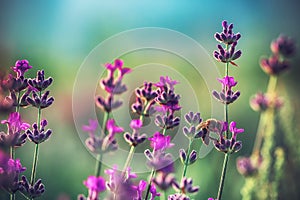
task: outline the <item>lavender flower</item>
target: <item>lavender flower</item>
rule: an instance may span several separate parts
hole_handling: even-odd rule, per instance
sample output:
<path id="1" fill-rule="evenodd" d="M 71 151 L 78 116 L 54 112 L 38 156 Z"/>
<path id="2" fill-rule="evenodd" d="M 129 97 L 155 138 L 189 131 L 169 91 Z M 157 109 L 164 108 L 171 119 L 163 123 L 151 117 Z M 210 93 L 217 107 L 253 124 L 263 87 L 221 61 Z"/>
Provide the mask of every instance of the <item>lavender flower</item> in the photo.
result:
<path id="1" fill-rule="evenodd" d="M 289 62 L 285 60 L 280 60 L 278 56 L 276 55 L 274 55 L 268 58 L 265 58 L 261 59 L 260 64 L 260 65 L 264 72 L 270 75 L 274 75 L 276 76 L 289 69 L 290 67 Z"/>
<path id="2" fill-rule="evenodd" d="M 197 152 L 195 150 L 191 150 L 193 151 L 187 156 L 187 154 L 184 149 L 180 149 L 179 152 L 179 156 L 182 163 L 182 164 L 186 165 L 184 164 L 190 165 L 194 163 L 197 159 Z M 187 159 L 187 164 L 186 162 Z"/>
<path id="3" fill-rule="evenodd" d="M 148 116 L 154 113 L 155 111 L 153 107 L 153 106 L 155 103 L 154 99 L 157 97 L 157 92 L 152 90 L 152 88 L 153 84 L 149 82 L 145 82 L 142 88 L 135 89 L 137 90 L 135 91 L 136 97 L 136 101 L 132 106 L 132 111 L 140 115 Z"/>
<path id="4" fill-rule="evenodd" d="M 13 160 L 15 159 L 10 159 L 6 154 L 1 151 L 0 152 L 0 189 L 3 189 L 12 194 L 16 192 L 19 188 L 19 175 L 26 170 L 26 168 L 22 166 L 20 161 L 19 159 Z"/>
<path id="5" fill-rule="evenodd" d="M 185 194 L 179 193 L 175 193 L 177 194 L 172 194 L 168 196 L 168 200 L 190 200 L 190 198 Z"/>
<path id="6" fill-rule="evenodd" d="M 9 116 L 8 120 L 2 120 L 1 123 L 3 124 L 7 124 L 7 128 L 8 128 L 7 134 L 6 134 L 2 132 L 0 134 L 0 146 L 7 147 L 19 147 L 23 145 L 26 141 L 26 134 L 21 132 L 29 128 L 30 126 L 29 124 L 22 121 L 21 118 L 20 114 L 17 112 L 12 112 Z"/>
<path id="7" fill-rule="evenodd" d="M 131 129 L 132 127 L 133 133 L 131 134 L 127 132 L 124 134 L 124 138 L 126 142 L 130 144 L 130 145 L 135 147 L 136 146 L 142 143 L 147 139 L 147 135 L 145 134 L 140 135 L 139 130 L 141 129 L 142 125 L 142 121 L 138 119 L 136 120 L 132 120 L 130 124 Z"/>
<path id="8" fill-rule="evenodd" d="M 184 194 L 190 194 L 198 192 L 199 188 L 198 186 L 194 186 L 192 185 L 193 183 L 192 178 L 189 178 L 183 177 L 180 183 L 179 183 L 175 181 L 173 183 L 173 187 L 175 190 Z"/>
<path id="9" fill-rule="evenodd" d="M 154 200 L 156 196 L 157 197 L 160 196 L 160 193 L 157 192 L 155 185 L 152 184 L 150 188 L 151 197 L 150 200 Z"/>
<path id="10" fill-rule="evenodd" d="M 91 134 L 94 135 L 98 127 L 98 121 L 93 119 L 91 119 L 90 118 L 89 123 L 88 125 L 84 125 L 82 126 L 82 130 Z"/>
<path id="11" fill-rule="evenodd" d="M 143 190 L 144 192 L 147 186 L 147 182 L 144 180 L 140 180 L 139 184 L 138 186 L 134 186 L 134 189 L 138 190 L 137 191 L 137 197 L 133 200 L 142 200 L 143 198 Z"/>
<path id="12" fill-rule="evenodd" d="M 11 67 L 13 71 L 14 71 L 18 74 L 17 75 L 18 78 L 25 75 L 23 74 L 28 71 L 28 70 L 32 68 L 32 66 L 30 66 L 28 61 L 26 60 L 17 60 L 14 67 Z"/>
<path id="13" fill-rule="evenodd" d="M 27 130 L 27 135 L 30 141 L 34 142 L 35 144 L 39 144 L 45 141 L 49 138 L 52 133 L 52 130 L 50 129 L 45 130 L 45 126 L 46 127 L 48 123 L 46 119 L 45 119 L 40 122 L 40 129 L 37 124 L 38 123 L 34 123 L 32 126 L 33 130 Z"/>
<path id="14" fill-rule="evenodd" d="M 135 197 L 136 195 L 136 186 L 133 184 L 132 179 L 136 178 L 138 176 L 135 174 L 130 172 L 130 168 L 128 168 L 126 173 L 124 173 L 128 175 L 125 178 L 123 174 L 123 173 L 117 170 L 117 166 L 114 166 L 113 169 L 108 169 L 104 172 L 110 176 L 109 180 L 106 184 L 106 186 L 111 192 L 113 194 L 111 198 L 108 199 L 112 199 L 121 200 L 126 199 L 129 197 Z M 115 196 L 115 198 L 112 197 Z"/>
<path id="15" fill-rule="evenodd" d="M 34 88 L 35 88 L 39 91 L 42 91 L 49 87 L 52 83 L 54 78 L 50 77 L 46 79 L 45 80 L 44 70 L 40 70 L 36 72 L 38 73 L 37 74 L 35 79 L 30 79 L 28 80 L 28 84 Z"/>
<path id="16" fill-rule="evenodd" d="M 262 112 L 268 109 L 266 108 L 269 108 L 270 104 L 269 100 L 266 95 L 260 92 L 258 92 L 255 96 L 250 99 L 250 105 L 253 110 L 258 111 L 262 111 Z"/>
<path id="17" fill-rule="evenodd" d="M 109 113 L 110 112 L 114 109 L 118 108 L 122 105 L 122 101 L 115 101 L 114 98 L 115 95 L 121 94 L 127 90 L 126 85 L 122 84 L 123 76 L 128 73 L 131 72 L 131 68 L 124 68 L 123 65 L 123 61 L 119 59 L 116 59 L 113 64 L 108 63 L 104 64 L 108 71 L 108 74 L 106 78 L 102 79 L 101 78 L 100 84 L 101 88 L 105 90 L 108 94 L 107 98 L 106 99 L 100 96 L 96 96 L 96 105 L 103 110 Z M 117 74 L 116 78 L 115 75 L 115 71 Z"/>
<path id="18" fill-rule="evenodd" d="M 244 129 L 240 129 L 236 128 L 236 122 L 232 121 L 230 124 L 230 128 L 229 128 L 232 135 L 231 139 L 224 138 L 223 134 L 224 130 L 226 133 L 227 127 L 227 125 L 225 121 L 224 123 L 225 129 L 224 127 L 221 131 L 217 132 L 219 134 L 219 138 L 218 139 L 210 138 L 214 141 L 214 145 L 217 150 L 226 153 L 234 153 L 239 151 L 242 147 L 242 142 L 236 140 L 237 134 L 244 132 Z"/>
<path id="19" fill-rule="evenodd" d="M 169 141 L 171 141 L 171 137 L 169 136 L 165 136 L 162 134 L 158 132 L 157 132 L 153 135 L 154 136 L 147 139 L 150 140 L 150 145 L 154 150 L 155 151 L 162 150 L 166 150 L 164 149 L 170 148 L 174 146 L 174 144 Z"/>
<path id="20" fill-rule="evenodd" d="M 225 44 L 226 48 L 224 49 L 221 45 L 217 45 L 218 49 L 218 51 L 214 51 L 214 56 L 216 60 L 225 63 L 230 63 L 236 66 L 237 66 L 233 61 L 239 58 L 242 54 L 241 50 L 235 51 L 235 48 L 239 39 L 240 39 L 241 35 L 240 33 L 234 34 L 232 30 L 233 28 L 233 24 L 228 25 L 227 21 L 224 20 L 222 23 L 223 29 L 224 30 L 220 33 L 215 33 L 215 39 L 219 42 Z"/>
<path id="21" fill-rule="evenodd" d="M 236 42 L 240 39 L 241 35 L 240 33 L 234 34 L 232 30 L 233 29 L 233 25 L 232 23 L 228 25 L 228 23 L 225 19 L 222 23 L 223 31 L 220 33 L 216 32 L 214 36 L 216 40 L 222 43 L 229 45 Z"/>
<path id="22" fill-rule="evenodd" d="M 290 57 L 294 55 L 296 50 L 296 47 L 295 42 L 292 38 L 282 35 L 280 35 L 276 40 L 272 41 L 272 42 L 270 47 L 273 53 L 277 55 L 279 54 L 285 57 Z"/>
<path id="23" fill-rule="evenodd" d="M 46 91 L 45 93 L 40 96 L 38 94 L 36 91 L 32 91 L 32 97 L 28 96 L 26 99 L 28 103 L 37 108 L 39 108 L 43 109 L 49 107 L 54 102 L 54 98 L 52 96 L 48 98 L 48 97 L 50 93 L 50 91 Z"/>
<path id="24" fill-rule="evenodd" d="M 153 152 L 153 153 L 148 149 L 146 149 L 144 153 L 146 157 L 148 160 L 147 165 L 153 168 L 157 171 L 162 172 L 166 174 L 168 174 L 172 172 L 174 172 L 173 158 L 171 154 L 168 154 L 161 150 Z"/>
<path id="25" fill-rule="evenodd" d="M 88 189 L 89 192 L 88 195 L 87 199 L 90 200 L 98 200 L 99 193 L 105 191 L 106 189 L 106 184 L 105 179 L 100 176 L 99 177 L 93 176 L 89 176 L 83 183 Z"/>
<path id="26" fill-rule="evenodd" d="M 237 82 L 234 79 L 234 77 L 226 76 L 222 79 L 218 79 L 218 80 L 222 85 L 222 91 L 220 92 L 218 92 L 214 90 L 212 94 L 216 99 L 225 104 L 229 104 L 234 102 L 240 96 L 240 92 L 239 91 L 233 92 L 231 88 L 235 86 L 236 86 Z"/>
<path id="27" fill-rule="evenodd" d="M 44 184 L 43 184 L 41 179 L 38 179 L 32 186 L 31 184 L 25 176 L 22 176 L 20 183 L 20 189 L 19 189 L 23 194 L 24 195 L 29 198 L 32 199 L 39 197 L 45 192 L 45 188 Z"/>
<path id="28" fill-rule="evenodd" d="M 156 175 L 153 180 L 153 183 L 162 190 L 165 191 L 172 186 L 173 182 L 176 180 L 174 174 L 170 173 L 165 173 L 162 171 L 160 171 L 156 173 Z"/>
<path id="29" fill-rule="evenodd" d="M 238 172 L 242 175 L 246 177 L 248 176 L 252 176 L 256 174 L 258 170 L 261 166 L 262 162 L 262 157 L 260 156 L 252 156 L 250 157 L 239 157 L 237 160 L 236 165 Z"/>

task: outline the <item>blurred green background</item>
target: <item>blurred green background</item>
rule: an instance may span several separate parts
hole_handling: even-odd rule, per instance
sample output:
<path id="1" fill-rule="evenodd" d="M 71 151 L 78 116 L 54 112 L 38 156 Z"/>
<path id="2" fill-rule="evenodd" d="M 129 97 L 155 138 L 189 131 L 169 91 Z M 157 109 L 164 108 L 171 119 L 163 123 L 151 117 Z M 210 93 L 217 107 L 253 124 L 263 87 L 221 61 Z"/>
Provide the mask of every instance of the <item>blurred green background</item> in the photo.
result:
<path id="1" fill-rule="evenodd" d="M 270 0 L 260 1 L 256 0 L 250 1 L 171 1 L 167 0 L 159 1 L 130 0 L 126 1 L 87 1 L 81 0 L 73 1 L 69 0 L 61 1 L 57 0 L 47 1 L 2 1 L 0 9 L 0 69 L 7 69 L 19 59 L 27 59 L 35 69 L 28 74 L 33 78 L 37 69 L 45 69 L 46 76 L 51 76 L 56 80 L 51 87 L 51 93 L 55 98 L 54 105 L 44 112 L 54 133 L 49 141 L 42 144 L 41 147 L 37 175 L 42 178 L 47 190 L 43 199 L 76 199 L 77 194 L 87 192 L 82 183 L 88 175 L 93 173 L 94 165 L 94 159 L 88 152 L 80 140 L 74 126 L 72 112 L 72 91 L 77 71 L 89 52 L 101 42 L 113 35 L 133 28 L 152 27 L 161 27 L 175 30 L 187 35 L 201 44 L 211 55 L 217 43 L 213 37 L 214 33 L 221 30 L 221 22 L 225 19 L 235 24 L 234 31 L 243 34 L 237 47 L 243 51 L 242 57 L 237 61 L 239 68 L 232 69 L 230 74 L 235 76 L 239 83 L 237 87 L 242 93 L 240 100 L 230 107 L 230 118 L 238 121 L 239 127 L 243 127 L 246 131 L 240 138 L 243 142 L 243 148 L 238 154 L 231 157 L 224 193 L 224 199 L 240 199 L 240 191 L 244 178 L 237 173 L 235 166 L 235 160 L 237 156 L 250 154 L 254 139 L 259 115 L 250 109 L 248 103 L 250 97 L 258 91 L 264 91 L 269 77 L 261 71 L 258 62 L 261 57 L 270 55 L 269 43 L 282 33 L 298 40 L 300 34 L 299 30 L 300 8 L 298 1 Z M 208 156 L 191 166 L 190 175 L 195 178 L 195 183 L 200 185 L 200 192 L 196 199 L 206 199 L 211 196 L 216 196 L 223 158 L 222 154 L 213 151 Z M 279 86 L 280 92 L 291 100 L 290 106 L 296 108 L 296 115 L 299 115 L 298 89 L 300 69 L 297 64 L 300 60 L 299 54 L 291 61 L 292 69 L 279 78 Z M 22 164 L 31 168 L 33 145 L 28 143 L 17 152 L 17 157 L 21 158 Z M 36 112 L 32 107 L 25 111 L 31 113 L 25 117 L 28 122 L 34 122 Z M 287 186 L 284 192 L 293 198 L 297 198 L 297 192 Z M 125 62 L 126 66 L 133 62 L 129 56 Z M 220 70 L 223 71 L 223 65 L 216 63 Z M 198 85 L 195 80 L 192 85 Z M 293 177 L 292 170 L 290 175 L 285 175 Z M 30 174 L 29 169 L 25 174 Z"/>

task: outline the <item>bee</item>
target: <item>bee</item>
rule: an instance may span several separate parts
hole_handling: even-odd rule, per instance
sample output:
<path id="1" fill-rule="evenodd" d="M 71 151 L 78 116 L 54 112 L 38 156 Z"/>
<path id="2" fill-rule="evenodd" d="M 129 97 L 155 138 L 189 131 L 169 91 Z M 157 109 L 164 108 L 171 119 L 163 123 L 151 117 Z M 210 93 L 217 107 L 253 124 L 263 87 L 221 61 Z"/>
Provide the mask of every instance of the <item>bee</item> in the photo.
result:
<path id="1" fill-rule="evenodd" d="M 212 118 L 211 119 L 207 119 L 207 120 L 202 122 L 198 125 L 197 125 L 196 129 L 198 130 L 202 129 L 206 129 L 207 131 L 216 132 L 221 132 L 223 130 L 224 124 L 223 122 Z"/>

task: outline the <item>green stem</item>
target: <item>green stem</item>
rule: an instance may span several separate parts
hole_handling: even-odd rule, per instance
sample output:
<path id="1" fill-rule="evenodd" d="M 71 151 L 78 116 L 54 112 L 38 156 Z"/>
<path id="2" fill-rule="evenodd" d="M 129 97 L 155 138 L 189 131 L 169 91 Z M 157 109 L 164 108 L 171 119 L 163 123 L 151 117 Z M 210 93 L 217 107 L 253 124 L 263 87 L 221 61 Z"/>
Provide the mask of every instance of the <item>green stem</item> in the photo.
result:
<path id="1" fill-rule="evenodd" d="M 94 173 L 96 177 L 100 176 L 101 172 L 102 160 L 102 153 L 100 153 L 97 155 L 95 167 L 95 171 Z M 102 127 L 101 136 L 104 137 L 105 137 L 106 133 L 106 124 L 109 117 L 109 113 L 107 112 L 104 113 L 104 114 L 102 126 L 101 129 Z"/>
<path id="2" fill-rule="evenodd" d="M 161 191 L 160 195 L 161 193 L 160 200 L 166 200 L 166 191 L 165 190 Z"/>
<path id="3" fill-rule="evenodd" d="M 130 149 L 129 153 L 124 166 L 123 170 L 124 176 L 126 173 L 126 171 L 128 167 L 129 167 L 133 157 L 135 150 L 135 146 L 132 145 Z"/>
<path id="4" fill-rule="evenodd" d="M 39 144 L 35 144 L 35 148 L 34 152 L 32 168 L 31 177 L 31 185 L 33 185 L 35 181 L 36 172 L 38 159 L 39 151 Z M 38 111 L 37 122 L 38 130 L 40 130 L 41 114 L 41 109 L 39 106 Z M 40 90 L 39 94 L 40 99 L 41 98 L 42 92 Z"/>
<path id="5" fill-rule="evenodd" d="M 146 194 L 145 199 L 145 200 L 149 200 L 148 199 L 150 192 L 150 191 L 152 180 L 155 174 L 155 172 L 154 168 L 152 168 L 149 180 L 148 181 L 148 185 Z"/>
<path id="6" fill-rule="evenodd" d="M 39 145 L 37 144 L 36 143 L 35 148 L 33 162 L 32 166 L 31 179 L 31 185 L 34 185 L 35 181 L 36 171 L 38 158 L 39 150 Z"/>
<path id="7" fill-rule="evenodd" d="M 227 167 L 228 162 L 229 158 L 229 154 L 227 153 L 226 152 L 224 159 L 223 165 L 222 172 L 220 180 L 219 188 L 218 193 L 217 199 L 220 200 L 221 200 L 223 188 L 224 186 L 225 179 Z"/>
<path id="8" fill-rule="evenodd" d="M 191 152 L 191 148 L 193 140 L 191 139 L 189 139 L 189 144 L 187 152 L 186 156 L 187 155 L 184 165 L 182 176 L 181 181 L 186 175 L 186 174 L 189 162 L 189 157 Z"/>
<path id="9" fill-rule="evenodd" d="M 14 194 L 10 194 L 10 200 L 15 200 L 15 194 L 13 193 Z"/>
<path id="10" fill-rule="evenodd" d="M 267 93 L 270 94 L 274 93 L 276 89 L 277 81 L 277 76 L 272 76 L 271 74 L 269 81 L 267 89 Z"/>

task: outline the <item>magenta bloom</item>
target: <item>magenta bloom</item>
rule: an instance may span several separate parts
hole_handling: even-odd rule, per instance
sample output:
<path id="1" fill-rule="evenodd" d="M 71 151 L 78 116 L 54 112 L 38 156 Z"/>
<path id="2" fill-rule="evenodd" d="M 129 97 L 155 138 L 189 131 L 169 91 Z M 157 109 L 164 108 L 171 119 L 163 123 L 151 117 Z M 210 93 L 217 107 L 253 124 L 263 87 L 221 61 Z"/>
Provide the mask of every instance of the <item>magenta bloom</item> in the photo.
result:
<path id="1" fill-rule="evenodd" d="M 237 85 L 237 83 L 234 79 L 234 77 L 226 76 L 224 78 L 220 79 L 217 80 L 221 83 L 222 83 L 223 89 L 227 88 L 227 90 L 231 90 L 231 88 Z"/>
<path id="2" fill-rule="evenodd" d="M 156 132 L 153 136 L 153 137 L 147 139 L 151 141 L 150 146 L 151 144 L 151 146 L 155 151 L 164 149 L 169 148 L 175 145 L 172 143 L 170 143 L 171 139 L 171 137 L 169 136 L 165 136 L 162 134 L 158 132 Z"/>
<path id="3" fill-rule="evenodd" d="M 241 128 L 241 129 L 236 128 L 236 122 L 234 121 L 233 120 L 230 124 L 230 130 L 233 134 L 232 139 L 233 137 L 236 141 L 236 138 L 237 134 L 245 132 L 243 131 L 245 130 Z"/>
<path id="4" fill-rule="evenodd" d="M 160 193 L 157 192 L 156 187 L 153 183 L 150 188 L 151 197 L 150 200 L 154 200 L 156 198 L 154 197 L 160 196 Z"/>
<path id="5" fill-rule="evenodd" d="M 88 199 L 94 200 L 98 200 L 98 194 L 106 189 L 106 186 L 105 179 L 99 176 L 100 177 L 93 176 L 89 176 L 88 179 L 83 182 L 85 186 L 89 189 Z"/>
<path id="6" fill-rule="evenodd" d="M 7 124 L 8 128 L 8 133 L 11 134 L 19 133 L 21 130 L 25 130 L 29 128 L 30 126 L 29 124 L 22 121 L 21 118 L 20 114 L 17 112 L 12 112 L 9 116 L 8 120 L 2 120 L 1 123 L 3 124 Z"/>
<path id="7" fill-rule="evenodd" d="M 28 61 L 26 60 L 17 60 L 14 67 L 12 67 L 12 70 L 16 72 L 17 74 L 18 79 L 20 76 L 24 76 L 24 73 L 33 67 L 31 66 L 30 66 Z"/>
<path id="8" fill-rule="evenodd" d="M 143 125 L 141 120 L 137 119 L 133 120 L 130 122 L 130 125 L 131 129 L 135 130 L 139 130 L 142 126 Z"/>
<path id="9" fill-rule="evenodd" d="M 98 121 L 93 119 L 91 119 L 90 118 L 89 123 L 88 125 L 84 125 L 82 126 L 82 130 L 89 133 L 94 134 L 98 127 Z"/>
<path id="10" fill-rule="evenodd" d="M 265 58 L 261 59 L 260 64 L 260 65 L 264 72 L 271 75 L 278 75 L 287 70 L 290 68 L 289 62 L 285 60 L 281 60 L 277 55 L 274 55 L 268 58 Z"/>
<path id="11" fill-rule="evenodd" d="M 167 76 L 165 77 L 161 76 L 160 78 L 160 82 L 157 83 L 153 85 L 155 85 L 155 86 L 160 88 L 169 87 L 170 90 L 174 90 L 174 85 L 178 84 L 179 82 L 175 80 L 171 80 L 171 78 Z"/>
<path id="12" fill-rule="evenodd" d="M 120 133 L 124 131 L 125 130 L 121 127 L 116 126 L 115 123 L 114 119 L 109 119 L 107 122 L 106 127 L 109 133 L 110 137 L 110 138 L 114 138 L 114 136 L 116 133 Z"/>

